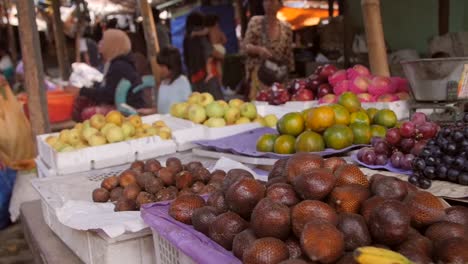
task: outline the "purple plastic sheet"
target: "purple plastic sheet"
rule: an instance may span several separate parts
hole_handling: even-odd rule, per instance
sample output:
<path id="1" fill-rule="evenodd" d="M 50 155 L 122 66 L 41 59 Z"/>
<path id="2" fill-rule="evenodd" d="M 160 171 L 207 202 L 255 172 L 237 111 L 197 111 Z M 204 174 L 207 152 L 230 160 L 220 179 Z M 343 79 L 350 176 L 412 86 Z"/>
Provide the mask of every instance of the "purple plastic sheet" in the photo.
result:
<path id="1" fill-rule="evenodd" d="M 390 162 L 389 160 L 386 165 L 369 165 L 362 162 L 357 158 L 357 154 L 353 154 L 355 155 L 352 155 L 352 159 L 360 165 L 364 167 L 366 167 L 370 169 L 375 169 L 375 170 L 379 169 L 383 169 L 387 170 L 391 172 L 407 175 L 410 175 L 414 172 L 411 170 L 404 170 L 397 168 L 393 167 Z"/>
<path id="2" fill-rule="evenodd" d="M 277 134 L 277 130 L 270 128 L 264 127 L 251 130 L 238 134 L 214 140 L 203 140 L 195 141 L 194 143 L 200 146 L 222 152 L 228 152 L 239 155 L 254 157 L 259 157 L 277 159 L 285 158 L 291 156 L 291 154 L 278 154 L 270 152 L 260 152 L 256 150 L 256 143 L 259 137 L 265 134 Z M 360 144 L 362 145 L 355 145 L 339 150 L 328 148 L 320 152 L 312 152 L 322 156 L 328 156 L 347 152 L 353 149 L 363 147 L 368 145 Z"/>
<path id="3" fill-rule="evenodd" d="M 224 263 L 233 264 L 239 264 L 242 262 L 231 253 L 203 234 L 195 230 L 193 226 L 187 225 L 177 221 L 170 216 L 168 212 L 171 201 L 165 201 L 152 204 L 143 205 L 141 212 L 141 215 L 146 224 L 156 231 L 161 236 L 168 240 L 173 246 L 177 248 L 197 263 L 214 264 Z"/>

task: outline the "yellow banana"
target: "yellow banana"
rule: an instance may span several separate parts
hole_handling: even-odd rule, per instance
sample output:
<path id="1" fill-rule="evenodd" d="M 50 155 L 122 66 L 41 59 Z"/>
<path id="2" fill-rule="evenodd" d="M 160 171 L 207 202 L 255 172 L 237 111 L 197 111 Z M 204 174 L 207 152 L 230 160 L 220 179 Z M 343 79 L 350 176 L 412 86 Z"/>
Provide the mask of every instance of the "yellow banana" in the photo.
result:
<path id="1" fill-rule="evenodd" d="M 412 262 L 402 255 L 396 252 L 389 250 L 380 248 L 372 247 L 362 247 L 354 250 L 354 257 L 357 262 L 361 264 L 412 264 Z"/>

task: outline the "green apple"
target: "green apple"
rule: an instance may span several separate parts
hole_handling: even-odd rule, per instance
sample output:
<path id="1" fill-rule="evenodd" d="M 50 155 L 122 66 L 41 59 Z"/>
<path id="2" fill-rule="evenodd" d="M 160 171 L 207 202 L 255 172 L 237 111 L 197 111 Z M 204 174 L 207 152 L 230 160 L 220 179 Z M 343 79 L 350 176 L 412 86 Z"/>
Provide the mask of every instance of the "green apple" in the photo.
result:
<path id="1" fill-rule="evenodd" d="M 89 145 L 92 146 L 96 146 L 105 145 L 107 143 L 106 139 L 102 134 L 98 133 L 97 134 L 93 134 L 88 141 Z"/>
<path id="2" fill-rule="evenodd" d="M 241 117 L 234 123 L 237 125 L 242 124 L 246 124 L 251 122 L 249 118 L 245 117 Z"/>
<path id="3" fill-rule="evenodd" d="M 123 131 L 125 138 L 129 138 L 135 135 L 136 130 L 132 123 L 128 122 L 130 121 L 125 121 L 122 125 L 121 127 Z"/>
<path id="4" fill-rule="evenodd" d="M 209 93 L 205 92 L 200 95 L 200 99 L 199 104 L 200 104 L 205 107 L 206 106 L 213 102 L 214 101 L 214 97 Z"/>
<path id="5" fill-rule="evenodd" d="M 212 117 L 205 121 L 204 124 L 205 125 L 209 127 L 224 127 L 226 124 L 225 120 L 223 118 L 219 117 Z"/>
<path id="6" fill-rule="evenodd" d="M 226 112 L 224 117 L 226 121 L 227 124 L 230 125 L 234 124 L 240 117 L 240 111 L 238 108 L 234 107 L 230 107 Z"/>
<path id="7" fill-rule="evenodd" d="M 82 131 L 83 130 L 86 128 L 92 127 L 91 126 L 90 121 L 89 120 L 86 120 L 82 123 L 83 125 Z"/>
<path id="8" fill-rule="evenodd" d="M 68 142 L 71 146 L 75 146 L 81 142 L 81 140 L 80 131 L 78 129 L 74 128 L 75 129 L 71 129 L 68 136 Z"/>
<path id="9" fill-rule="evenodd" d="M 75 149 L 75 148 L 69 145 L 67 145 L 58 152 L 67 152 L 74 151 Z"/>
<path id="10" fill-rule="evenodd" d="M 276 115 L 272 114 L 269 114 L 265 116 L 264 119 L 266 123 L 266 126 L 274 128 L 276 128 L 276 126 L 278 119 Z"/>
<path id="11" fill-rule="evenodd" d="M 231 107 L 235 107 L 240 108 L 243 103 L 244 105 L 244 101 L 240 99 L 236 98 L 235 99 L 231 99 L 229 102 L 229 106 Z"/>
<path id="12" fill-rule="evenodd" d="M 243 103 L 240 108 L 241 116 L 244 117 L 251 119 L 251 120 L 256 118 L 257 114 L 257 111 L 256 106 L 252 103 Z"/>
<path id="13" fill-rule="evenodd" d="M 122 128 L 118 127 L 119 126 L 114 126 L 109 129 L 105 135 L 108 142 L 111 143 L 123 141 L 125 138 Z"/>
<path id="14" fill-rule="evenodd" d="M 263 117 L 259 116 L 258 116 L 252 121 L 255 122 L 256 122 L 263 126 L 267 126 L 267 124 Z"/>
<path id="15" fill-rule="evenodd" d="M 64 148 L 69 145 L 60 141 L 58 141 L 56 142 L 52 145 L 52 148 L 58 152 L 59 152 Z"/>
<path id="16" fill-rule="evenodd" d="M 221 118 L 224 116 L 225 112 L 224 107 L 217 102 L 212 102 L 206 106 L 206 112 L 207 116 L 211 118 L 212 117 Z"/>
<path id="17" fill-rule="evenodd" d="M 52 146 L 57 142 L 59 141 L 59 138 L 56 136 L 50 136 L 46 138 L 45 141 L 48 145 Z"/>
<path id="18" fill-rule="evenodd" d="M 199 103 L 201 99 L 201 94 L 198 92 L 193 92 L 189 97 L 187 101 L 187 103 L 192 104 L 199 104 Z"/>
<path id="19" fill-rule="evenodd" d="M 183 103 L 178 103 L 171 105 L 170 110 L 170 114 L 175 117 L 179 118 L 183 118 L 184 115 L 189 104 L 185 102 L 181 102 Z"/>
<path id="20" fill-rule="evenodd" d="M 226 101 L 222 100 L 217 100 L 216 102 L 222 106 L 223 106 L 225 112 L 229 109 L 229 105 Z"/>
<path id="21" fill-rule="evenodd" d="M 106 123 L 100 130 L 100 131 L 103 135 L 107 135 L 107 131 L 108 132 L 110 128 L 115 127 L 117 126 L 113 123 Z"/>
<path id="22" fill-rule="evenodd" d="M 198 105 L 191 105 L 188 110 L 188 119 L 195 123 L 201 124 L 202 123 L 206 120 L 206 114 L 205 110 L 202 106 Z"/>
<path id="23" fill-rule="evenodd" d="M 106 119 L 104 115 L 100 114 L 94 114 L 90 119 L 90 125 L 95 128 L 99 130 L 100 129 L 106 124 Z"/>
<path id="24" fill-rule="evenodd" d="M 93 127 L 85 127 L 82 132 L 82 138 L 87 141 L 91 138 L 91 136 L 96 134 L 100 131 Z"/>
<path id="25" fill-rule="evenodd" d="M 70 131 L 69 129 L 66 129 L 62 130 L 59 134 L 58 140 L 63 143 L 66 144 L 68 144 L 68 142 Z"/>

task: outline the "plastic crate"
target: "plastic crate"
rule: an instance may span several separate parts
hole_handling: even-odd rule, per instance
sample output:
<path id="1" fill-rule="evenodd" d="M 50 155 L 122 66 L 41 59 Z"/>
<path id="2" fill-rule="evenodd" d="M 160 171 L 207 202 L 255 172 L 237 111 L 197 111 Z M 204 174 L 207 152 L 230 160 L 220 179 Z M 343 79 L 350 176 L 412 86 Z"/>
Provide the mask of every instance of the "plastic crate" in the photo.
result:
<path id="1" fill-rule="evenodd" d="M 153 233 L 153 240 L 155 257 L 156 261 L 155 263 L 162 264 L 194 264 L 195 262 L 174 246 L 167 240 L 163 237 L 158 234 L 156 230 L 151 229 Z"/>

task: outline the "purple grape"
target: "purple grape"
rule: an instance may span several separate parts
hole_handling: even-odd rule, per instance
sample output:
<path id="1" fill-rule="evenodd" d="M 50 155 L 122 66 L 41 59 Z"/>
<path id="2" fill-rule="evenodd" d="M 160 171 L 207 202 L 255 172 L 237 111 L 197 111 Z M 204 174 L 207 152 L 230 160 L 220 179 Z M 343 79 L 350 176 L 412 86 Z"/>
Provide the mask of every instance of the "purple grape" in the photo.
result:
<path id="1" fill-rule="evenodd" d="M 428 189 L 430 188 L 432 183 L 431 180 L 423 177 L 422 177 L 420 179 L 419 177 L 418 184 L 419 182 L 419 187 L 422 189 Z"/>
<path id="2" fill-rule="evenodd" d="M 374 147 L 374 150 L 376 154 L 381 154 L 387 156 L 390 154 L 390 148 L 386 142 L 382 141 L 377 143 L 376 143 Z"/>
<path id="3" fill-rule="evenodd" d="M 408 182 L 416 186 L 420 185 L 419 184 L 419 177 L 416 175 L 412 175 L 408 178 Z"/>
<path id="4" fill-rule="evenodd" d="M 424 148 L 427 142 L 427 140 L 419 140 L 421 141 L 417 141 L 414 145 L 413 149 L 411 151 L 412 154 L 416 156 L 418 156 Z"/>
<path id="5" fill-rule="evenodd" d="M 364 154 L 369 148 L 365 147 L 367 148 L 362 148 L 358 151 L 357 156 L 358 160 L 362 161 L 362 158 Z"/>
<path id="6" fill-rule="evenodd" d="M 390 160 L 393 167 L 397 168 L 401 168 L 401 161 L 405 155 L 401 152 L 398 151 L 393 153 Z"/>
<path id="7" fill-rule="evenodd" d="M 401 159 L 400 164 L 401 169 L 407 170 L 411 170 L 412 168 L 412 164 L 415 157 L 413 154 L 407 154 Z"/>
<path id="8" fill-rule="evenodd" d="M 371 146 L 374 147 L 375 147 L 376 144 L 380 142 L 386 142 L 383 140 L 385 139 L 381 137 L 377 137 L 375 136 L 371 138 Z"/>
<path id="9" fill-rule="evenodd" d="M 406 153 L 410 153 L 413 148 L 415 144 L 415 140 L 411 138 L 403 138 L 400 143 L 400 148 L 402 152 Z"/>
<path id="10" fill-rule="evenodd" d="M 378 154 L 376 157 L 375 161 L 375 165 L 386 165 L 388 161 L 388 158 L 386 154 Z"/>
<path id="11" fill-rule="evenodd" d="M 363 154 L 362 158 L 362 162 L 363 162 L 368 165 L 375 165 L 376 155 L 374 151 L 375 150 L 369 149 Z"/>

